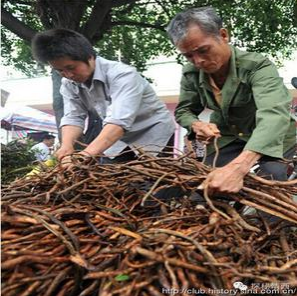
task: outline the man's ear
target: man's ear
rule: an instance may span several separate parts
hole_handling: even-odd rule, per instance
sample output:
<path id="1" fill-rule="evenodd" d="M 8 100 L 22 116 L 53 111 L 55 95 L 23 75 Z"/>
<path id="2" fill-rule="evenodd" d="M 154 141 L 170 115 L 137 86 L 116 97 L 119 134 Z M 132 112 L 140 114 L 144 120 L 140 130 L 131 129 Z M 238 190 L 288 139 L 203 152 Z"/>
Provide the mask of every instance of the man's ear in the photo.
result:
<path id="1" fill-rule="evenodd" d="M 92 56 L 91 55 L 88 59 L 88 64 L 91 65 L 95 63 L 95 58 Z"/>
<path id="2" fill-rule="evenodd" d="M 221 28 L 220 31 L 220 35 L 223 40 L 227 43 L 229 42 L 229 34 L 227 29 L 223 28 Z"/>

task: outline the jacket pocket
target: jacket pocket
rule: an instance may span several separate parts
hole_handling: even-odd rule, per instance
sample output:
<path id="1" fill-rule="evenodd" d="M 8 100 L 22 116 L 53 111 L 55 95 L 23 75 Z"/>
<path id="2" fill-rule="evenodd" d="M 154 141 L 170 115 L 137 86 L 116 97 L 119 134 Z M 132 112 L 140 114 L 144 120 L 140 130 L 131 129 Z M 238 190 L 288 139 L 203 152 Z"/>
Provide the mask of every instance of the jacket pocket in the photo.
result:
<path id="1" fill-rule="evenodd" d="M 240 83 L 235 93 L 231 102 L 230 107 L 243 107 L 249 104 L 250 104 L 253 99 L 253 96 L 252 91 L 249 85 L 245 83 L 241 82 Z"/>

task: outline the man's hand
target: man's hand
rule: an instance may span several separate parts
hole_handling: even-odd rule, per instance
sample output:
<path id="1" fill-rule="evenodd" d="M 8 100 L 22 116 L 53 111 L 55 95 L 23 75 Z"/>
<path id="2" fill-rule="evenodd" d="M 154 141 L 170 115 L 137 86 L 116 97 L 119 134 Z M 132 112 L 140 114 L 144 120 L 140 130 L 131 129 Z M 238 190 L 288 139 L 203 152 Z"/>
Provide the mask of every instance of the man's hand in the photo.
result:
<path id="1" fill-rule="evenodd" d="M 237 193 L 242 189 L 243 185 L 243 180 L 245 176 L 249 171 L 252 166 L 260 159 L 262 155 L 258 153 L 253 151 L 245 150 L 237 157 L 228 164 L 220 168 L 216 168 L 213 172 L 209 173 L 206 179 L 197 189 L 204 189 L 207 185 L 209 195 L 217 193 Z"/>
<path id="2" fill-rule="evenodd" d="M 61 128 L 62 139 L 62 143 L 60 148 L 56 151 L 55 155 L 59 161 L 60 161 L 65 158 L 65 156 L 72 154 L 74 151 L 74 145 L 75 141 L 79 138 L 82 133 L 82 128 L 78 126 L 66 125 Z M 63 160 L 64 163 L 67 160 Z"/>
<path id="3" fill-rule="evenodd" d="M 192 129 L 193 131 L 196 135 L 196 139 L 201 142 L 205 144 L 208 144 L 214 140 L 214 138 L 220 137 L 221 135 L 219 130 L 216 125 L 217 124 L 203 122 L 199 121 L 196 121 L 192 123 Z"/>
<path id="4" fill-rule="evenodd" d="M 68 154 L 61 159 L 60 161 L 62 168 L 68 170 L 72 168 L 74 166 L 75 160 L 79 162 L 82 161 L 84 161 L 84 159 L 90 159 L 91 155 L 88 153 L 84 151 L 80 151 L 80 152 L 73 154 L 70 155 Z"/>
<path id="5" fill-rule="evenodd" d="M 208 175 L 206 179 L 203 183 L 201 189 L 203 189 L 207 186 L 208 195 L 212 195 L 216 193 L 237 193 L 242 189 L 243 185 L 243 180 L 246 173 L 244 172 L 239 164 L 233 164 L 231 163 L 221 168 L 217 168 Z"/>
<path id="6" fill-rule="evenodd" d="M 74 149 L 72 145 L 66 146 L 68 145 L 63 145 L 56 151 L 55 155 L 59 161 L 60 160 L 63 158 L 65 158 L 66 155 L 69 155 L 73 153 L 74 151 Z"/>
<path id="7" fill-rule="evenodd" d="M 71 145 L 63 145 L 56 151 L 55 155 L 60 162 L 61 165 L 63 169 L 68 169 L 70 168 L 72 163 L 71 160 L 71 155 L 74 151 L 74 147 Z"/>

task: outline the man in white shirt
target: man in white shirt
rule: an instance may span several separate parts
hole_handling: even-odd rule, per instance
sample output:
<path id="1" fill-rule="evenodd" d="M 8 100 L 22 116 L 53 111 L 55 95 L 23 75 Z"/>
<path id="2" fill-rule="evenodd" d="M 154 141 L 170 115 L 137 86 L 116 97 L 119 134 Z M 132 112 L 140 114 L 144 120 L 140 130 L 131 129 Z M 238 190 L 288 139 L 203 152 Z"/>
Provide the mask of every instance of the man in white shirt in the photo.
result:
<path id="1" fill-rule="evenodd" d="M 54 144 L 55 140 L 55 136 L 51 135 L 45 135 L 43 138 L 42 142 L 39 143 L 34 145 L 31 149 L 35 154 L 36 160 L 41 161 L 45 161 L 49 159 L 50 155 L 50 146 L 51 148 Z"/>
<path id="2" fill-rule="evenodd" d="M 32 44 L 34 57 L 43 63 L 47 63 L 64 77 L 60 91 L 64 100 L 64 116 L 61 121 L 62 141 L 61 146 L 56 154 L 59 159 L 74 152 L 74 143 L 81 135 L 85 126 L 85 120 L 89 112 L 95 110 L 103 121 L 103 128 L 99 134 L 81 153 L 85 155 L 95 156 L 101 154 L 112 156 L 135 146 L 141 147 L 145 150 L 150 151 L 161 152 L 173 137 L 175 126 L 173 119 L 163 102 L 159 100 L 148 82 L 132 67 L 119 62 L 110 61 L 96 55 L 92 46 L 84 36 L 74 31 L 65 29 L 54 29 L 39 33 L 34 38 Z"/>

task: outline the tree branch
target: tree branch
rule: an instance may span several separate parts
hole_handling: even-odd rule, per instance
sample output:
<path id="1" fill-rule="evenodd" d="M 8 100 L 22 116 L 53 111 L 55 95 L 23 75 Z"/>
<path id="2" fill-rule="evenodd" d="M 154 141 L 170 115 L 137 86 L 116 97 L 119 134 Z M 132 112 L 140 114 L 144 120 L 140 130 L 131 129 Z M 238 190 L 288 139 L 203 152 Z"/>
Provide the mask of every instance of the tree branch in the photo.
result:
<path id="1" fill-rule="evenodd" d="M 4 8 L 2 7 L 1 11 L 2 25 L 15 34 L 22 39 L 30 43 L 33 37 L 37 32 L 37 31 L 28 26 L 22 22 L 20 21 Z"/>
<path id="2" fill-rule="evenodd" d="M 64 0 L 57 1 L 47 0 L 37 0 L 36 3 L 37 13 L 39 16 L 43 25 L 48 29 L 55 27 L 62 27 L 75 30 L 79 30 L 79 24 L 85 11 L 87 7 L 87 1 L 74 1 L 74 4 L 70 1 Z"/>
<path id="3" fill-rule="evenodd" d="M 76 5 L 75 14 L 76 14 L 75 21 L 75 28 L 73 29 L 77 30 L 79 29 L 79 25 L 86 10 L 88 5 L 87 2 L 82 1 L 78 1 Z"/>
<path id="4" fill-rule="evenodd" d="M 165 31 L 165 26 L 153 24 L 142 23 L 138 22 L 130 21 L 118 21 L 116 22 L 111 22 L 111 25 L 114 26 L 124 25 L 129 26 L 133 26 L 146 28 L 150 28 L 157 29 L 163 31 Z"/>
<path id="5" fill-rule="evenodd" d="M 140 0 L 97 0 L 93 8 L 89 19 L 81 29 L 82 34 L 83 34 L 93 43 L 102 37 L 102 36 L 111 26 L 111 17 L 110 12 L 114 7 L 118 7 L 130 4 L 132 7 L 136 2 Z"/>
<path id="6" fill-rule="evenodd" d="M 43 1 L 37 0 L 35 4 L 36 12 L 37 14 L 40 18 L 41 22 L 45 28 L 45 29 L 49 29 L 52 28 L 52 23 L 47 13 L 46 14 L 43 8 Z"/>
<path id="7" fill-rule="evenodd" d="M 117 7 L 122 6 L 128 4 L 134 4 L 138 1 L 141 1 L 139 0 L 113 0 L 112 3 L 112 7 Z"/>
<path id="8" fill-rule="evenodd" d="M 12 4 L 17 5 L 21 4 L 19 5 L 29 6 L 29 7 L 33 5 L 34 5 L 35 1 L 33 0 L 29 2 L 30 1 L 23 0 L 25 1 L 20 0 L 16 0 L 11 3 Z M 7 1 L 3 0 L 2 3 L 3 4 L 5 4 L 5 2 L 9 2 L 11 1 Z"/>
<path id="9" fill-rule="evenodd" d="M 94 40 L 93 40 L 95 35 L 102 35 L 104 30 L 103 27 L 108 25 L 107 24 L 107 20 L 106 18 L 112 6 L 112 4 L 109 0 L 107 1 L 103 1 L 97 0 L 93 8 L 90 16 L 89 19 L 81 29 L 81 33 L 87 37 L 93 44 Z"/>

